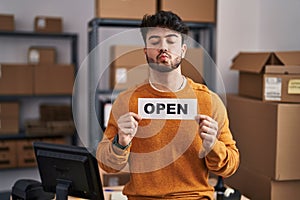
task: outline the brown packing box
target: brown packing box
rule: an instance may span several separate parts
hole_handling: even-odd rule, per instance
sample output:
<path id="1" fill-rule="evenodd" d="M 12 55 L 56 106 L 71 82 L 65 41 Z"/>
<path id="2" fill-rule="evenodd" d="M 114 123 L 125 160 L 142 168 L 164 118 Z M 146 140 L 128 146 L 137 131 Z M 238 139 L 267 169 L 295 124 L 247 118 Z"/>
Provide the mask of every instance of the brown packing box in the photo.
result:
<path id="1" fill-rule="evenodd" d="M 19 132 L 19 120 L 17 117 L 16 119 L 12 118 L 0 118 L 0 135 L 3 134 L 3 135 L 10 134 L 18 134 Z"/>
<path id="2" fill-rule="evenodd" d="M 238 170 L 234 175 L 229 178 L 225 178 L 225 183 L 229 186 L 239 190 L 241 193 L 251 199 L 258 200 L 267 200 L 300 199 L 300 180 L 286 181 L 276 181 L 271 178 L 261 174 L 259 172 L 251 170 L 241 165 Z"/>
<path id="3" fill-rule="evenodd" d="M 36 161 L 33 146 L 33 142 L 37 140 L 29 139 L 25 139 L 27 140 L 21 140 L 17 141 L 17 156 L 18 160 L 17 165 L 19 167 L 32 167 L 36 166 Z"/>
<path id="4" fill-rule="evenodd" d="M 0 14 L 0 31 L 13 31 L 15 30 L 14 15 L 8 14 Z"/>
<path id="5" fill-rule="evenodd" d="M 181 66 L 182 70 L 182 74 L 190 78 L 194 81 L 198 83 L 204 83 L 204 78 L 203 80 L 204 74 L 204 63 L 203 54 L 204 56 L 203 49 L 201 48 L 188 48 L 187 52 L 184 59 L 183 60 Z"/>
<path id="6" fill-rule="evenodd" d="M 149 75 L 148 65 L 146 59 L 143 49 L 143 47 L 137 46 L 129 46 L 123 45 L 125 46 L 112 46 L 111 51 L 112 60 L 112 64 L 110 67 L 110 85 L 112 89 L 120 89 L 118 90 L 126 89 L 141 83 L 147 79 Z"/>
<path id="7" fill-rule="evenodd" d="M 13 168 L 17 166 L 16 149 L 16 142 L 12 140 L 0 140 L 0 169 L 7 168 Z"/>
<path id="8" fill-rule="evenodd" d="M 42 142 L 50 143 L 57 144 L 67 144 L 66 138 L 64 137 L 59 137 L 57 138 L 46 138 L 42 139 Z"/>
<path id="9" fill-rule="evenodd" d="M 47 128 L 48 126 L 51 130 L 52 135 L 53 134 L 68 135 L 72 135 L 75 131 L 75 127 L 74 122 L 70 120 L 71 121 L 51 121 L 47 122 Z"/>
<path id="10" fill-rule="evenodd" d="M 34 68 L 34 94 L 41 95 L 49 95 L 47 94 L 56 95 L 68 95 L 72 94 L 74 81 L 74 67 L 75 66 L 71 65 L 55 64 L 57 65 L 36 65 Z"/>
<path id="11" fill-rule="evenodd" d="M 19 103 L 15 102 L 0 102 L 0 134 L 17 134 L 19 131 Z"/>
<path id="12" fill-rule="evenodd" d="M 13 118 L 18 119 L 19 117 L 19 103 L 17 102 L 0 102 L 0 119 L 3 118 Z"/>
<path id="13" fill-rule="evenodd" d="M 40 119 L 43 121 L 63 121 L 72 120 L 72 110 L 71 105 L 63 104 L 41 104 L 39 108 L 40 115 Z"/>
<path id="14" fill-rule="evenodd" d="M 294 104 L 267 102 L 235 95 L 227 95 L 227 107 L 231 130 L 241 154 L 241 163 L 248 168 L 252 170 L 276 180 L 300 180 L 300 170 L 299 149 L 300 133 L 299 135 L 300 125 L 299 121 L 300 117 L 300 104 Z"/>
<path id="15" fill-rule="evenodd" d="M 95 11 L 96 17 L 101 18 L 122 19 L 132 19 L 141 20 L 144 15 L 147 14 L 152 14 L 156 12 L 156 0 L 95 0 Z"/>
<path id="16" fill-rule="evenodd" d="M 202 22 L 215 23 L 216 21 L 216 0 L 161 0 L 161 10 L 170 11 L 168 10 L 172 11 L 180 16 L 184 21 L 197 22 Z"/>
<path id="17" fill-rule="evenodd" d="M 291 51 L 287 52 L 241 52 L 233 59 L 233 63 L 230 69 L 239 70 L 239 94 L 245 96 L 261 99 L 265 101 L 292 102 L 300 102 L 300 51 Z"/>
<path id="18" fill-rule="evenodd" d="M 33 93 L 33 69 L 32 65 L 24 64 L 0 64 L 0 95 L 32 95 Z"/>
<path id="19" fill-rule="evenodd" d="M 28 50 L 28 63 L 37 64 L 55 64 L 56 62 L 56 49 L 52 47 L 30 47 Z"/>
<path id="20" fill-rule="evenodd" d="M 61 135 L 70 135 L 74 134 L 75 130 L 75 126 L 73 121 L 69 120 L 70 121 L 42 121 L 38 119 L 34 120 L 27 120 L 25 124 L 25 129 L 26 135 L 30 136 L 34 136 Z"/>
<path id="21" fill-rule="evenodd" d="M 32 119 L 30 120 L 26 120 L 25 125 L 25 131 L 26 135 L 31 136 L 41 136 L 50 135 L 52 130 L 47 127 L 47 123 L 38 119 Z"/>
<path id="22" fill-rule="evenodd" d="M 63 31 L 63 19 L 60 17 L 41 16 L 36 16 L 34 22 L 34 28 L 35 32 L 48 33 L 62 33 Z"/>

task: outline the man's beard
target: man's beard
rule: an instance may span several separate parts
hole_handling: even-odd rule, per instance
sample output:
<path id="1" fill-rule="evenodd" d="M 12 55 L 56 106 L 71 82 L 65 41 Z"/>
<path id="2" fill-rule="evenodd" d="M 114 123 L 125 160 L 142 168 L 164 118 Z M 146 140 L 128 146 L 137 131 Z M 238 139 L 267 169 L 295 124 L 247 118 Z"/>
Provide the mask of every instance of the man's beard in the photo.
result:
<path id="1" fill-rule="evenodd" d="M 174 62 L 173 63 L 172 61 L 170 66 L 167 66 L 158 62 L 160 54 L 156 57 L 156 62 L 154 59 L 150 59 L 146 53 L 146 58 L 148 63 L 150 67 L 151 68 L 159 72 L 164 72 L 162 73 L 169 72 L 170 72 L 178 68 L 180 65 L 182 61 L 182 57 L 181 55 L 175 58 Z"/>

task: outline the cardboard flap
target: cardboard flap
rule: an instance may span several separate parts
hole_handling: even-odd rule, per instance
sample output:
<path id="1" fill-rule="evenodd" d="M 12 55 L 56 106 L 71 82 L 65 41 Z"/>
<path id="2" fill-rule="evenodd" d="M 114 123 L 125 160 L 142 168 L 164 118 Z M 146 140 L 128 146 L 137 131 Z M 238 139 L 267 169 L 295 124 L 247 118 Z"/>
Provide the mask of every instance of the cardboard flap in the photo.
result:
<path id="1" fill-rule="evenodd" d="M 284 65 L 299 65 L 300 67 L 300 51 L 288 51 L 284 52 L 276 52 L 274 53 L 278 58 Z"/>
<path id="2" fill-rule="evenodd" d="M 241 52 L 233 59 L 233 63 L 230 69 L 242 71 L 243 72 L 260 73 L 263 69 L 266 64 L 267 64 L 268 60 L 270 57 L 271 53 L 265 52 L 259 53 L 245 52 Z"/>
<path id="3" fill-rule="evenodd" d="M 265 68 L 265 73 L 272 74 L 300 74 L 300 66 L 284 65 L 285 66 L 279 65 L 267 65 Z"/>

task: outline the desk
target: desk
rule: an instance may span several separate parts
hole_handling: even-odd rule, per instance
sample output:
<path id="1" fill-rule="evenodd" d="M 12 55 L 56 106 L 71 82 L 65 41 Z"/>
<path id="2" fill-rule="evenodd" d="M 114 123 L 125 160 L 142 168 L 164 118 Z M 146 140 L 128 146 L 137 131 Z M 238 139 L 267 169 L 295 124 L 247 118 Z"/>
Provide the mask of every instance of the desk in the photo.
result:
<path id="1" fill-rule="evenodd" d="M 106 187 L 104 188 L 104 192 L 105 200 L 109 200 L 111 199 L 111 195 L 113 191 L 122 191 L 122 190 L 124 186 L 117 186 L 113 187 Z M 68 197 L 68 200 L 85 200 L 80 198 L 74 197 Z M 247 198 L 248 197 L 243 196 L 242 195 L 241 200 L 251 200 Z M 11 197 L 10 200 L 12 200 Z"/>

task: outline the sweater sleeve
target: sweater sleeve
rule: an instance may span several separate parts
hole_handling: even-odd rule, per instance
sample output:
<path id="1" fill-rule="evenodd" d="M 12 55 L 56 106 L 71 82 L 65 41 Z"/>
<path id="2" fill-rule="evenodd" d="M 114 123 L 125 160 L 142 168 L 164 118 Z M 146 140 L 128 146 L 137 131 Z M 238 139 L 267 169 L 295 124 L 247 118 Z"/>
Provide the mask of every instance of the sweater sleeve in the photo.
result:
<path id="1" fill-rule="evenodd" d="M 110 173 L 114 173 L 119 171 L 121 170 L 126 166 L 130 152 L 130 146 L 127 148 L 123 150 L 119 148 L 113 144 L 114 137 L 117 135 L 118 131 L 118 127 L 116 121 L 120 115 L 122 111 L 120 109 L 120 103 L 118 99 L 117 99 L 113 105 L 111 113 L 109 119 L 107 127 L 103 135 L 102 139 L 99 143 L 97 149 L 96 155 L 98 162 L 99 166 L 105 171 Z"/>
<path id="2" fill-rule="evenodd" d="M 217 94 L 212 93 L 212 117 L 218 122 L 219 130 L 217 140 L 214 145 L 212 149 L 205 158 L 206 164 L 209 170 L 217 175 L 224 177 L 228 177 L 235 173 L 239 165 L 240 160 L 239 153 L 229 127 L 229 122 L 226 109 L 223 103 Z"/>

